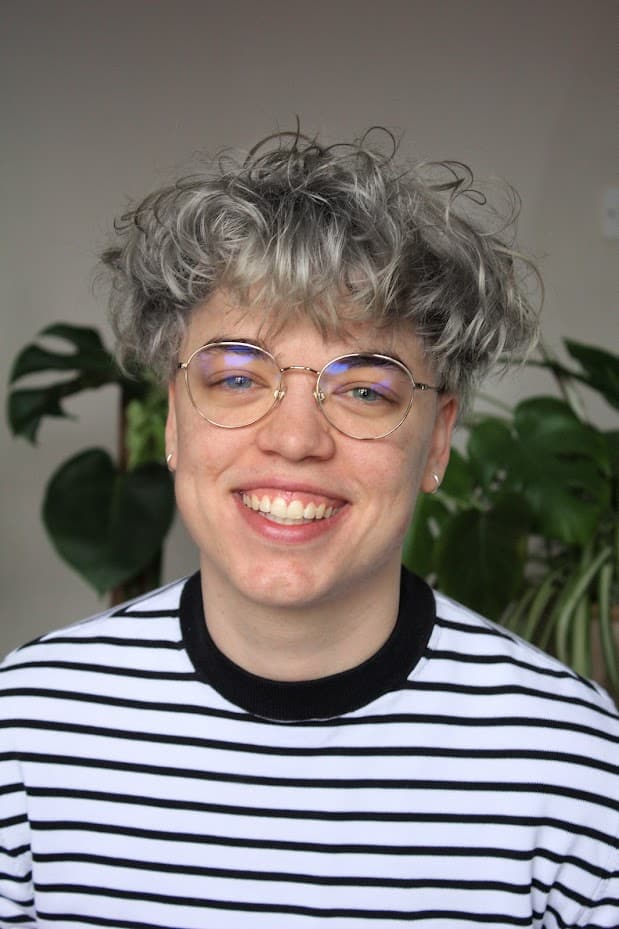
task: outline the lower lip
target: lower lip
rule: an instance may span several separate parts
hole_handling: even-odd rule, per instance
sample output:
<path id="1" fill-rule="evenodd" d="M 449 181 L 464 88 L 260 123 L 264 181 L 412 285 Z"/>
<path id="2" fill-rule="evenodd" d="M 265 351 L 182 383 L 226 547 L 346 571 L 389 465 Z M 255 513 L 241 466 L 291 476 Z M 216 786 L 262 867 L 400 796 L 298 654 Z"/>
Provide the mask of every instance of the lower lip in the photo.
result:
<path id="1" fill-rule="evenodd" d="M 323 537 L 339 525 L 348 507 L 344 505 L 334 514 L 327 518 L 301 523 L 297 525 L 285 525 L 270 520 L 258 511 L 249 508 L 242 503 L 241 499 L 237 496 L 237 505 L 246 524 L 263 537 L 268 540 L 285 542 L 289 544 L 308 542 Z"/>

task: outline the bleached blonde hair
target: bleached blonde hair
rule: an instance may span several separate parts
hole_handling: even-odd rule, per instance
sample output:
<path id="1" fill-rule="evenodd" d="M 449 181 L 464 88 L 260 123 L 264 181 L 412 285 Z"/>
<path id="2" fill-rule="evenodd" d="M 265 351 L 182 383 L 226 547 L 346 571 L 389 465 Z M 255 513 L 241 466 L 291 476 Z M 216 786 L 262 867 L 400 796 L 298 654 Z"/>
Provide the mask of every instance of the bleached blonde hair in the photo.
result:
<path id="1" fill-rule="evenodd" d="M 244 306 L 269 309 L 279 324 L 301 313 L 327 333 L 352 320 L 372 321 L 379 328 L 411 323 L 432 360 L 441 386 L 466 401 L 474 384 L 500 359 L 526 354 L 536 340 L 538 314 L 531 298 L 531 279 L 540 284 L 535 265 L 515 250 L 513 229 L 518 203 L 512 189 L 506 218 L 502 221 L 474 186 L 473 175 L 466 166 L 452 161 L 403 166 L 396 161 L 397 146 L 387 130 L 372 130 L 356 142 L 325 145 L 296 131 L 267 137 L 242 158 L 228 153 L 208 162 L 201 170 L 147 196 L 116 223 L 118 239 L 101 257 L 112 276 L 112 315 L 122 359 L 150 367 L 163 379 L 172 375 L 189 315 L 217 288 L 228 288 Z"/>

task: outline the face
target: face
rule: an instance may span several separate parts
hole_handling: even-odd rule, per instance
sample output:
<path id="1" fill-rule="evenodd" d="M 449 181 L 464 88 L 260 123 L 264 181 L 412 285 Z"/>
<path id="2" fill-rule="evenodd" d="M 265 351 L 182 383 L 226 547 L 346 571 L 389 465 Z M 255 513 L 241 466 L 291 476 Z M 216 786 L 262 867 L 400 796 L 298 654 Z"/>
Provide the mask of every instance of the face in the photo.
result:
<path id="1" fill-rule="evenodd" d="M 415 391 L 412 407 L 404 423 L 389 436 L 365 442 L 339 433 L 326 421 L 313 396 L 315 376 L 296 371 L 285 375 L 286 396 L 263 420 L 243 428 L 224 429 L 206 422 L 192 406 L 181 371 L 170 386 L 166 443 L 172 457 L 179 510 L 198 547 L 203 575 L 221 597 L 272 607 L 303 608 L 330 604 L 364 590 L 369 596 L 399 575 L 402 543 L 418 493 L 436 488 L 432 472 L 442 477 L 447 464 L 451 433 L 456 413 L 455 398 L 432 391 Z M 365 324 L 353 324 L 345 337 L 323 338 L 309 321 L 296 321 L 271 335 L 262 318 L 243 311 L 221 290 L 194 311 L 179 357 L 185 362 L 194 350 L 211 340 L 259 341 L 275 356 L 280 366 L 303 365 L 319 370 L 333 357 L 360 351 L 398 354 L 419 382 L 434 383 L 433 373 L 413 332 L 387 334 Z"/>

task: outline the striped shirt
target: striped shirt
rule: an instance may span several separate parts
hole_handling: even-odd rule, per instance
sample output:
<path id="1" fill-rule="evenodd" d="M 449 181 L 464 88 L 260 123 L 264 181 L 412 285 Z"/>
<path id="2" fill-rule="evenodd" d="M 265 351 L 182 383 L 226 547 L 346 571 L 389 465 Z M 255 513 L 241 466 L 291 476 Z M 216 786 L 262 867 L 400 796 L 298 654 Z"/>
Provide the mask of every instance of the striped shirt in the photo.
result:
<path id="1" fill-rule="evenodd" d="M 105 926 L 117 929 L 313 929 L 322 920 L 335 929 L 401 929 L 412 924 L 424 929 L 613 927 L 619 926 L 617 716 L 607 695 L 559 663 L 404 573 L 398 622 L 384 648 L 358 668 L 317 681 L 280 683 L 255 677 L 230 662 L 211 641 L 204 619 L 198 574 L 14 651 L 2 665 L 0 892 L 0 926 Z"/>

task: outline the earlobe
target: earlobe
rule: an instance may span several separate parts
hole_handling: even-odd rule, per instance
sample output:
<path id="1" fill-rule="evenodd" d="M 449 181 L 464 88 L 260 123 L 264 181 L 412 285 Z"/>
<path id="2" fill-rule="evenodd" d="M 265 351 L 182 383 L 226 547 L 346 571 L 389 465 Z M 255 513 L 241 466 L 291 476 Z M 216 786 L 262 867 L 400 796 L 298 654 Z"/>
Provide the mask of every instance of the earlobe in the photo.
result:
<path id="1" fill-rule="evenodd" d="M 457 417 L 458 407 L 457 397 L 451 394 L 444 394 L 439 399 L 439 403 L 436 414 L 430 452 L 427 459 L 425 472 L 422 480 L 421 489 L 426 493 L 436 493 L 442 482 L 449 460 L 452 434 Z"/>

